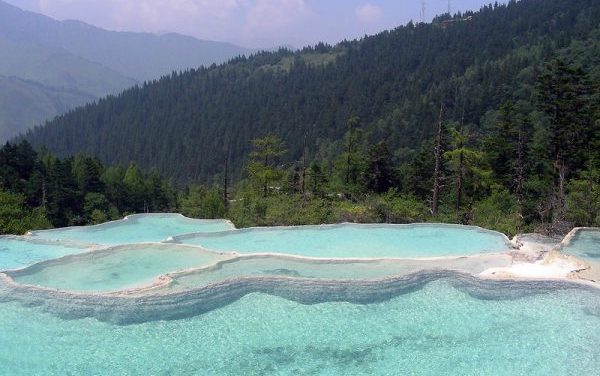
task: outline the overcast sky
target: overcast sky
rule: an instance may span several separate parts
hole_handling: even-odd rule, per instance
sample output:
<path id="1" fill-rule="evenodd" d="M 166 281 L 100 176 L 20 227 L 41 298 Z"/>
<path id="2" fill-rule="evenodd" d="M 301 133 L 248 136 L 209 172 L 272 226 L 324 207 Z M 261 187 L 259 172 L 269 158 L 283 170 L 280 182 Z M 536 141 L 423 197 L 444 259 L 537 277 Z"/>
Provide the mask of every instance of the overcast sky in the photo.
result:
<path id="1" fill-rule="evenodd" d="M 421 0 L 4 0 L 21 8 L 41 13 L 60 20 L 75 19 L 110 30 L 131 31 L 144 31 L 157 33 L 170 31 L 194 36 L 203 39 L 231 42 L 250 47 L 269 47 L 283 45 L 291 45 L 298 47 L 322 41 L 333 43 L 392 28 L 420 18 Z M 452 0 L 452 11 L 476 10 L 492 0 Z M 426 0 L 426 17 L 429 21 L 434 15 L 447 12 L 448 0 Z"/>

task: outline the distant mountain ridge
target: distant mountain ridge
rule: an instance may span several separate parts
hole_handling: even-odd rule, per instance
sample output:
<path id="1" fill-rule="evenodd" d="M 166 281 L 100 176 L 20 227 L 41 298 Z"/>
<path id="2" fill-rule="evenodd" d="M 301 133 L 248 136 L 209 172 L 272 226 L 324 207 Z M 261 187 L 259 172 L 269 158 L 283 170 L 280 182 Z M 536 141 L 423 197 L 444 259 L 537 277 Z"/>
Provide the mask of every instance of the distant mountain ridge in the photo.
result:
<path id="1" fill-rule="evenodd" d="M 11 77 L 0 76 L 0 140 L 6 140 L 14 136 L 16 130 L 22 129 L 22 124 L 36 124 L 47 118 L 48 114 L 58 114 L 63 113 L 74 107 L 94 101 L 94 96 L 72 89 L 50 87 L 37 82 Z"/>
<path id="2" fill-rule="evenodd" d="M 147 33 L 119 32 L 109 31 L 75 20 L 58 21 L 39 14 L 21 10 L 0 0 L 0 34 L 20 42 L 35 43 L 50 48 L 61 49 L 90 61 L 97 62 L 128 77 L 141 81 L 157 78 L 174 70 L 179 70 L 222 62 L 238 55 L 251 53 L 253 51 L 227 43 L 202 40 L 174 33 L 158 35 Z"/>
<path id="3" fill-rule="evenodd" d="M 22 10 L 0 0 L 0 75 L 39 83 L 55 91 L 81 92 L 80 96 L 72 96 L 63 104 L 69 109 L 109 94 L 115 94 L 138 83 L 159 78 L 172 72 L 222 62 L 243 54 L 250 54 L 251 50 L 226 43 L 207 41 L 172 33 L 158 36 L 153 34 L 109 31 L 77 21 L 58 21 L 40 14 Z M 11 137 L 28 128 L 60 114 L 49 107 L 31 103 L 22 103 L 10 109 L 0 108 L 0 141 L 6 137 Z M 24 95 L 26 85 L 21 82 L 18 90 Z M 10 119 L 3 117 L 8 113 L 12 114 Z M 31 88 L 35 93 L 40 88 Z M 31 97 L 32 93 L 22 96 Z M 0 103 L 1 108 L 7 103 Z"/>
<path id="4" fill-rule="evenodd" d="M 38 82 L 44 85 L 53 87 L 79 90 L 95 97 L 100 97 L 111 93 L 115 93 L 125 88 L 135 85 L 139 81 L 126 77 L 120 73 L 102 65 L 77 56 L 63 49 L 47 47 L 32 41 L 18 40 L 12 40 L 5 36 L 0 34 L 0 49 L 2 53 L 2 59 L 0 59 L 0 74 L 10 77 L 15 77 Z"/>

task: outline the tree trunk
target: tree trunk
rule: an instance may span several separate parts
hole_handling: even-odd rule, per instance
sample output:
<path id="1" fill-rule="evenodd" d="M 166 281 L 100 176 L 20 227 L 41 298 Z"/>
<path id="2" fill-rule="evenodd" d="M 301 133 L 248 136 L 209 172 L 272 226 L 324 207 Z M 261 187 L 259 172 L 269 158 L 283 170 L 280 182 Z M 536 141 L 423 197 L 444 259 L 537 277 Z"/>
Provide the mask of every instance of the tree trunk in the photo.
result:
<path id="1" fill-rule="evenodd" d="M 441 161 L 443 152 L 442 147 L 442 126 L 443 104 L 440 106 L 440 110 L 436 142 L 435 151 L 435 165 L 434 174 L 433 191 L 431 213 L 435 216 L 438 212 L 440 188 Z"/>
<path id="2" fill-rule="evenodd" d="M 304 136 L 303 147 L 303 157 L 302 172 L 301 191 L 303 199 L 307 198 L 306 197 L 306 190 L 305 192 L 306 184 L 305 186 L 306 178 L 306 158 L 307 140 L 307 136 L 305 132 Z"/>
<path id="3" fill-rule="evenodd" d="M 226 212 L 229 208 L 229 196 L 228 192 L 229 184 L 228 176 L 229 160 L 229 145 L 227 148 L 225 159 L 224 171 L 223 190 L 223 201 Z"/>
<path id="4" fill-rule="evenodd" d="M 41 205 L 46 211 L 47 199 L 47 195 L 45 179 L 42 182 L 42 194 Z"/>
<path id="5" fill-rule="evenodd" d="M 349 145 L 348 144 L 347 155 L 346 168 L 345 183 L 347 186 L 349 185 L 350 175 L 351 158 L 352 142 L 352 134 L 350 134 Z"/>
<path id="6" fill-rule="evenodd" d="M 525 149 L 522 125 L 520 125 L 518 133 L 517 156 L 515 167 L 515 177 L 514 181 L 515 187 L 515 193 L 520 211 L 522 210 L 523 200 L 523 187 L 525 176 L 525 166 L 524 159 Z"/>
<path id="7" fill-rule="evenodd" d="M 593 226 L 594 217 L 595 217 L 594 203 L 595 199 L 593 189 L 593 181 L 592 170 L 590 169 L 588 176 L 588 182 L 587 180 L 588 185 L 587 190 L 588 188 L 587 201 L 587 226 Z M 591 166 L 591 161 L 590 164 Z"/>
<path id="8" fill-rule="evenodd" d="M 459 165 L 457 179 L 457 193 L 456 210 L 460 210 L 462 203 L 463 180 L 464 168 L 464 155 L 462 151 L 459 155 Z M 463 145 L 461 145 L 462 149 Z"/>
<path id="9" fill-rule="evenodd" d="M 267 176 L 265 171 L 265 174 L 263 184 L 263 197 L 267 197 L 268 193 L 268 181 Z M 268 156 L 265 156 L 264 164 L 266 169 L 268 169 Z"/>
<path id="10" fill-rule="evenodd" d="M 566 168 L 563 161 L 558 156 L 554 163 L 555 172 L 557 175 L 557 179 L 555 191 L 555 196 L 553 204 L 553 212 L 552 225 L 554 232 L 561 233 L 565 224 L 566 212 L 566 205 L 565 182 Z"/>

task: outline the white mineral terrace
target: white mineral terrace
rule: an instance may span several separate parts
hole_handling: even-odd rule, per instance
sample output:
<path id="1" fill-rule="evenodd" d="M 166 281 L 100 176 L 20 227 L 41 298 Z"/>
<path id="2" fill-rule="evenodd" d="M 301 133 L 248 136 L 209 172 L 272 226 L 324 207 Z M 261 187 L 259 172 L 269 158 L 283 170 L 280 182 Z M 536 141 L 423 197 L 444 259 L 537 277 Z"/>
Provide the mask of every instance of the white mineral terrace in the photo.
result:
<path id="1" fill-rule="evenodd" d="M 63 317 L 84 317 L 93 316 L 101 320 L 128 324 L 153 319 L 185 317 L 214 309 L 230 303 L 249 293 L 262 292 L 309 304 L 328 301 L 369 302 L 380 301 L 419 288 L 436 279 L 448 278 L 474 294 L 489 294 L 500 286 L 509 285 L 516 290 L 530 290 L 579 287 L 600 291 L 600 263 L 566 254 L 560 251 L 569 245 L 579 231 L 598 231 L 598 229 L 574 229 L 563 241 L 534 234 L 523 234 L 511 239 L 512 249 L 507 252 L 460 256 L 413 259 L 401 258 L 318 258 L 272 253 L 239 254 L 234 252 L 216 252 L 196 246 L 162 243 L 150 243 L 93 248 L 89 251 L 40 262 L 25 268 L 0 273 L 0 301 L 16 300 L 28 305 L 36 305 Z M 163 261 L 164 252 L 178 253 L 179 260 L 196 259 L 196 266 L 186 268 L 174 267 L 176 271 L 152 276 L 130 286 L 99 291 L 71 288 L 44 286 L 44 281 L 52 281 L 52 277 L 86 270 L 86 261 L 107 258 L 116 258 L 123 274 L 131 269 L 127 257 L 141 251 L 140 260 L 151 256 Z M 47 272 L 50 277 L 36 284 L 27 284 L 21 280 Z M 102 267 L 95 269 L 105 272 Z"/>
<path id="2" fill-rule="evenodd" d="M 510 267 L 500 267 L 488 269 L 479 274 L 480 277 L 485 278 L 512 279 L 565 279 L 577 281 L 585 281 L 576 274 L 591 267 L 582 261 L 575 258 L 563 255 L 553 250 L 542 259 L 534 262 L 514 262 Z"/>

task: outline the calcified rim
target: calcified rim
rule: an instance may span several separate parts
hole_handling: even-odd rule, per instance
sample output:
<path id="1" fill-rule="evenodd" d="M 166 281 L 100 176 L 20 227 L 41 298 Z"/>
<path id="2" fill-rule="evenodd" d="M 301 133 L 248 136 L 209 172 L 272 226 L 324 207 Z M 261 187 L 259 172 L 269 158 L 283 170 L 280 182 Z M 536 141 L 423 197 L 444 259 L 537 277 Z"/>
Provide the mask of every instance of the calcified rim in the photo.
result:
<path id="1" fill-rule="evenodd" d="M 166 242 L 176 244 L 189 244 L 184 242 L 189 239 L 196 239 L 220 237 L 224 237 L 230 235 L 247 233 L 252 232 L 263 232 L 283 230 L 294 231 L 310 229 L 323 230 L 348 227 L 365 228 L 404 228 L 427 227 L 442 227 L 476 231 L 482 233 L 486 233 L 501 237 L 508 248 L 504 251 L 493 253 L 502 253 L 515 249 L 515 245 L 511 241 L 505 234 L 477 226 L 455 224 L 439 223 L 390 224 L 365 224 L 344 222 L 346 223 L 332 224 L 293 226 L 282 226 L 254 227 L 213 232 L 198 232 L 179 235 L 168 238 Z M 400 257 L 396 258 L 392 257 L 376 258 L 374 259 L 399 259 L 422 260 L 431 260 L 460 257 L 462 255 L 456 255 L 452 256 L 428 257 Z M 286 252 L 260 251 L 247 254 L 285 255 L 296 254 L 293 252 Z M 484 249 L 475 254 L 463 255 L 464 256 L 474 256 L 482 254 L 492 254 Z M 355 260 L 368 260 L 373 258 L 364 257 L 366 258 L 352 258 Z M 228 249 L 223 252 L 238 252 L 234 249 Z M 209 248 L 197 243 L 196 245 L 205 248 Z"/>
<path id="2" fill-rule="evenodd" d="M 27 235 L 22 236 L 16 235 L 0 235 L 0 241 L 5 239 L 14 241 L 23 242 L 42 245 L 57 246 L 63 246 L 69 248 L 86 249 L 95 247 L 98 245 L 86 243 L 74 242 L 62 240 L 56 240 L 37 238 Z"/>
<path id="3" fill-rule="evenodd" d="M 151 321 L 179 319 L 195 316 L 230 304 L 251 293 L 263 293 L 284 298 L 304 304 L 312 304 L 328 302 L 346 302 L 358 304 L 367 304 L 387 301 L 395 297 L 421 289 L 429 283 L 441 279 L 447 279 L 456 289 L 482 299 L 513 299 L 532 294 L 546 293 L 562 289 L 584 289 L 598 295 L 600 290 L 584 284 L 576 284 L 566 280 L 551 280 L 533 281 L 484 279 L 460 272 L 443 270 L 424 270 L 416 273 L 373 281 L 369 280 L 351 281 L 300 279 L 288 277 L 248 277 L 222 281 L 192 290 L 162 295 L 131 296 L 123 295 L 102 295 L 84 294 L 16 285 L 5 275 L 0 273 L 0 286 L 5 292 L 4 296 L 0 295 L 0 301 L 17 301 L 27 305 L 34 305 L 45 311 L 66 319 L 93 317 L 101 321 L 124 325 Z"/>
<path id="4" fill-rule="evenodd" d="M 162 291 L 158 294 L 144 294 L 147 292 L 169 286 L 175 279 L 198 273 L 219 269 L 225 264 L 234 263 L 246 259 L 274 258 L 311 263 L 325 264 L 332 263 L 340 264 L 361 263 L 374 263 L 384 261 L 398 262 L 407 261 L 402 259 L 362 259 L 358 260 L 346 259 L 313 259 L 289 255 L 273 254 L 262 254 L 232 255 L 224 254 L 231 257 L 218 260 L 213 263 L 159 275 L 149 284 L 121 290 L 100 292 L 88 291 L 65 290 L 49 287 L 19 283 L 13 278 L 37 268 L 39 264 L 46 264 L 40 267 L 59 263 L 51 263 L 58 260 L 49 260 L 22 269 L 0 272 L 0 285 L 4 283 L 15 288 L 20 288 L 43 293 L 58 293 L 64 296 L 85 297 L 126 298 L 135 300 L 156 297 L 178 296 L 198 291 L 209 290 L 214 286 L 250 280 L 281 280 L 302 282 L 307 281 L 315 283 L 349 285 L 356 284 L 384 282 L 422 274 L 435 273 L 466 276 L 483 281 L 547 282 L 563 282 L 568 284 L 591 287 L 600 290 L 600 285 L 586 280 L 557 277 L 531 278 L 532 277 L 511 276 L 500 278 L 493 278 L 455 270 L 448 268 L 440 268 L 432 267 L 406 273 L 400 273 L 380 278 L 348 279 L 318 278 L 283 276 L 242 276 L 218 280 L 199 287 L 174 292 L 168 291 Z M 486 255 L 482 256 L 472 256 L 455 258 L 459 259 L 489 257 L 501 255 Z M 153 243 L 150 245 L 159 245 L 162 243 Z M 79 255 L 70 255 L 66 258 Z M 202 250 L 208 253 L 212 251 Z"/>
<path id="5" fill-rule="evenodd" d="M 196 274 L 205 273 L 220 269 L 225 265 L 249 260 L 272 259 L 283 261 L 289 261 L 307 264 L 308 265 L 330 265 L 361 264 L 374 264 L 384 262 L 399 264 L 409 261 L 414 262 L 423 262 L 423 270 L 428 270 L 427 266 L 432 270 L 453 270 L 450 266 L 442 267 L 433 263 L 436 261 L 447 261 L 471 259 L 488 259 L 494 257 L 498 258 L 503 257 L 511 257 L 506 254 L 501 253 L 497 254 L 486 254 L 469 256 L 449 257 L 429 259 L 385 258 L 317 258 L 286 254 L 274 253 L 259 253 L 247 254 L 227 253 L 233 257 L 217 260 L 216 262 L 198 267 L 171 272 L 161 276 L 152 284 L 145 287 L 141 287 L 119 291 L 128 295 L 134 294 L 138 294 L 157 289 L 167 287 L 180 278 Z M 281 276 L 292 280 L 313 280 L 334 282 L 355 281 L 372 281 L 374 282 L 415 273 L 415 271 L 404 273 L 399 271 L 386 277 L 376 278 L 324 278 Z M 247 275 L 243 275 L 238 277 L 232 277 L 208 283 L 204 286 L 208 287 L 213 284 L 217 284 L 223 281 L 251 278 L 262 278 Z M 186 289 L 189 290 L 194 290 L 200 287 Z M 167 295 L 172 293 L 165 292 Z"/>
<path id="6" fill-rule="evenodd" d="M 241 254 L 236 252 L 216 251 L 195 245 L 159 242 L 149 242 L 124 245 L 90 248 L 88 252 L 66 255 L 58 258 L 41 261 L 25 267 L 2 272 L 16 285 L 21 285 L 42 290 L 72 292 L 76 294 L 91 295 L 117 295 L 121 294 L 130 295 L 165 287 L 172 283 L 175 279 L 189 275 L 218 269 L 225 264 L 237 262 L 245 260 L 273 258 L 273 259 L 294 261 L 309 264 L 369 264 L 383 262 L 401 263 L 404 261 L 429 263 L 433 264 L 436 261 L 444 261 L 498 257 L 504 256 L 509 257 L 508 252 L 485 253 L 469 255 L 450 256 L 430 258 L 409 258 L 387 257 L 359 258 L 334 258 L 312 257 L 282 253 L 255 253 Z M 166 253 L 172 248 L 189 249 L 206 254 L 211 254 L 218 258 L 214 262 L 161 274 L 155 277 L 152 282 L 138 285 L 134 287 L 110 291 L 98 292 L 85 292 L 74 290 L 64 290 L 48 287 L 18 283 L 14 278 L 23 275 L 32 274 L 47 267 L 66 264 L 72 261 L 95 255 L 101 256 L 108 255 L 116 252 L 142 250 L 149 247 L 165 248 Z M 369 280 L 356 278 L 356 280 Z"/>
<path id="7" fill-rule="evenodd" d="M 194 274 L 210 272 L 221 268 L 226 264 L 248 260 L 269 258 L 293 261 L 309 264 L 369 264 L 383 262 L 401 263 L 409 261 L 414 262 L 423 262 L 422 270 L 417 269 L 404 273 L 400 271 L 396 274 L 380 278 L 358 278 L 354 279 L 342 278 L 336 279 L 280 276 L 291 281 L 300 281 L 311 280 L 332 283 L 338 282 L 343 284 L 368 281 L 373 282 L 382 281 L 394 277 L 399 278 L 407 275 L 418 274 L 422 271 L 435 270 L 454 271 L 476 277 L 475 273 L 455 270 L 461 268 L 459 260 L 472 260 L 511 257 L 509 253 L 487 254 L 429 259 L 383 258 L 356 259 L 350 258 L 314 258 L 294 255 L 270 253 L 240 254 L 227 252 L 216 252 L 196 246 L 159 243 L 141 243 L 128 246 L 124 245 L 99 249 L 80 254 L 69 255 L 56 259 L 43 261 L 24 268 L 5 272 L 0 274 L 12 285 L 44 292 L 59 292 L 81 297 L 87 296 L 94 297 L 122 297 L 141 298 L 145 296 L 150 296 L 153 291 L 168 287 L 179 278 Z M 170 248 L 174 247 L 192 249 L 199 252 L 214 254 L 217 258 L 214 262 L 159 275 L 150 282 L 133 287 L 110 291 L 95 292 L 91 291 L 74 291 L 19 283 L 13 277 L 33 273 L 48 266 L 63 264 L 72 260 L 95 254 L 105 254 L 132 249 L 143 249 L 150 246 Z M 263 279 L 268 277 L 243 276 L 231 277 L 207 283 L 201 287 L 193 287 L 180 292 L 158 291 L 154 296 L 170 295 L 180 293 L 191 292 L 229 281 L 246 280 L 254 278 Z M 585 280 L 574 280 L 562 277 L 547 276 L 540 278 L 513 275 L 503 277 L 504 280 L 521 281 L 535 281 L 544 280 L 565 281 L 598 287 L 600 286 Z M 456 265 L 447 265 L 435 264 L 435 261 L 453 261 L 457 261 Z M 499 278 L 478 275 L 485 280 L 489 279 L 494 280 Z"/>
<path id="8" fill-rule="evenodd" d="M 146 217 L 163 217 L 167 218 L 172 217 L 177 217 L 189 222 L 200 224 L 223 223 L 228 225 L 231 230 L 236 229 L 234 224 L 230 220 L 222 219 L 200 219 L 190 218 L 178 213 L 144 213 L 142 214 L 132 214 L 124 217 L 124 218 L 95 225 L 85 226 L 72 226 L 64 228 L 30 231 L 26 233 L 26 236 L 33 237 L 43 234 L 57 232 L 61 232 L 73 230 L 82 229 L 93 231 L 107 227 L 111 227 L 120 223 L 128 223 Z"/>
<path id="9" fill-rule="evenodd" d="M 556 237 L 548 236 L 536 233 L 525 233 L 521 234 L 516 234 L 511 240 L 512 244 L 523 240 L 537 243 L 542 242 L 542 244 L 546 243 L 556 243 L 558 246 L 563 241 L 564 237 Z"/>

